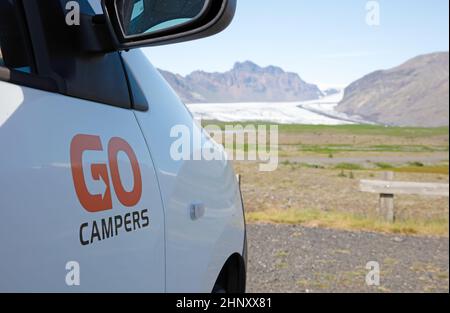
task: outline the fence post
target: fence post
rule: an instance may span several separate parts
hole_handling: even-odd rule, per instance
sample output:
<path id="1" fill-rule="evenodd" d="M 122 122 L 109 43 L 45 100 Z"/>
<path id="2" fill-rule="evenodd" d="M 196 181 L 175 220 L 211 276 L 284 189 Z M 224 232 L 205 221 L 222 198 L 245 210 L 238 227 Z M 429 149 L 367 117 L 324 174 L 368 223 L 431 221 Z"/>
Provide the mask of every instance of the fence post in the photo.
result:
<path id="1" fill-rule="evenodd" d="M 380 194 L 379 203 L 379 212 L 380 217 L 384 219 L 388 222 L 393 223 L 395 222 L 395 215 L 394 198 L 394 194 Z M 384 172 L 384 180 L 389 181 L 393 181 L 394 179 L 394 172 Z"/>

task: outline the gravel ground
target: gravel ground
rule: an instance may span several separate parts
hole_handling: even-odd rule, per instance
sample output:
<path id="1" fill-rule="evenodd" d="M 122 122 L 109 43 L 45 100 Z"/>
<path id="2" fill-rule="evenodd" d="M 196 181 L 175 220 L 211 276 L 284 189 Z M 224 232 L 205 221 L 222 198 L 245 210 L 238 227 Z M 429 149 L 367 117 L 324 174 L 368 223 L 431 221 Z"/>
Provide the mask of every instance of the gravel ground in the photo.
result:
<path id="1" fill-rule="evenodd" d="M 316 228 L 306 228 L 301 226 L 262 224 L 250 224 L 247 229 L 249 249 L 247 291 L 255 293 L 262 292 L 425 292 L 449 292 L 449 238 L 414 237 L 389 235 L 361 232 L 349 232 Z M 366 286 L 366 264 L 371 261 L 377 261 L 380 266 L 380 285 L 376 287 Z"/>

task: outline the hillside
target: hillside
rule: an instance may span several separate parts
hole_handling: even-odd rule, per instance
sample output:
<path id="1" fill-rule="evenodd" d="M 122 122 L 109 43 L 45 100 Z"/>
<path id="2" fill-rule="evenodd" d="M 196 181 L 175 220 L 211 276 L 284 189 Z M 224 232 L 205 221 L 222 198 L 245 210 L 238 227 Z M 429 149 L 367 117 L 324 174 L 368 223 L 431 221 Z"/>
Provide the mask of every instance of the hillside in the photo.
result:
<path id="1" fill-rule="evenodd" d="M 400 126 L 409 126 L 432 127 L 449 125 L 449 52 L 418 56 L 399 66 L 392 69 L 374 72 L 354 82 L 345 89 L 344 99 L 339 104 L 336 109 L 341 112 L 351 115 L 358 115 L 370 121 L 382 124 Z"/>

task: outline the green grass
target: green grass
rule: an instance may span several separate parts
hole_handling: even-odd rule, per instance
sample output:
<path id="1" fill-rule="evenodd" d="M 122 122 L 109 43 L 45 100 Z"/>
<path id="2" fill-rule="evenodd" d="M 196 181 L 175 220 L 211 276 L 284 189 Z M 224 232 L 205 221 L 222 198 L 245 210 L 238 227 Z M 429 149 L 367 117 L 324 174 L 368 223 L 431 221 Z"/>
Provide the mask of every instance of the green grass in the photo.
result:
<path id="1" fill-rule="evenodd" d="M 348 170 L 362 170 L 366 169 L 361 165 L 352 163 L 340 163 L 334 166 L 335 169 Z"/>
<path id="2" fill-rule="evenodd" d="M 298 145 L 298 151 L 306 152 L 310 152 L 322 154 L 330 154 L 342 152 L 449 152 L 449 146 L 436 146 L 414 145 L 381 145 L 367 146 L 347 145 L 343 145 L 331 144 L 329 145 Z"/>
<path id="3" fill-rule="evenodd" d="M 382 169 L 393 169 L 394 167 L 395 166 L 389 163 L 383 162 L 378 162 L 374 164 L 377 168 Z"/>
<path id="4" fill-rule="evenodd" d="M 402 220 L 395 223 L 389 223 L 382 221 L 375 217 L 370 217 L 341 212 L 333 212 L 317 210 L 302 210 L 290 209 L 288 210 L 276 210 L 253 212 L 248 212 L 245 217 L 249 223 L 262 222 L 281 224 L 289 224 L 338 229 L 346 230 L 369 231 L 398 234 L 419 235 L 427 235 L 448 237 L 449 231 L 449 222 L 448 217 L 444 218 L 429 220 Z"/>
<path id="5" fill-rule="evenodd" d="M 293 162 L 286 160 L 279 163 L 284 166 L 289 166 L 293 169 L 309 168 L 310 169 L 322 169 L 329 168 L 333 169 L 340 170 L 339 177 L 346 177 L 349 175 L 344 171 L 374 171 L 381 170 L 385 171 L 387 170 L 400 173 L 419 173 L 428 174 L 449 175 L 449 164 L 426 165 L 419 162 L 412 162 L 407 165 L 396 165 L 388 163 L 382 162 L 378 162 L 373 164 L 376 168 L 365 167 L 364 165 L 353 163 L 341 163 L 331 166 L 326 166 L 315 164 L 306 163 L 298 162 Z M 354 173 L 349 173 L 350 176 L 354 176 Z"/>
<path id="6" fill-rule="evenodd" d="M 279 250 L 281 251 L 277 251 L 275 254 L 276 257 L 279 258 L 284 258 L 290 255 L 289 254 L 288 252 L 284 250 Z"/>
<path id="7" fill-rule="evenodd" d="M 449 165 L 425 165 L 421 163 L 411 163 L 411 165 L 399 166 L 395 166 L 391 164 L 387 163 L 380 162 L 374 164 L 378 170 L 387 170 L 400 173 L 417 173 L 430 174 L 449 175 Z M 334 166 L 334 169 L 354 171 L 363 170 L 371 170 L 371 168 L 364 167 L 363 165 L 352 163 L 341 163 Z M 346 177 L 345 173 L 342 177 Z"/>
<path id="8" fill-rule="evenodd" d="M 428 174 L 449 175 L 449 166 L 447 165 L 434 165 L 426 166 L 428 165 L 424 165 L 419 167 L 415 166 L 407 166 L 392 168 L 391 170 L 395 172 L 402 173 L 419 173 Z"/>
<path id="9" fill-rule="evenodd" d="M 216 125 L 224 129 L 226 125 L 247 125 L 251 124 L 258 125 L 264 125 L 267 127 L 270 125 L 278 125 L 280 132 L 307 133 L 353 134 L 354 135 L 380 135 L 406 137 L 423 137 L 445 135 L 449 135 L 449 127 L 428 128 L 410 127 L 388 127 L 376 125 L 339 125 L 335 126 L 325 125 L 306 125 L 292 124 L 288 125 L 280 124 L 273 124 L 264 122 L 256 121 L 233 123 L 214 121 L 202 121 L 204 126 L 212 124 Z"/>
<path id="10" fill-rule="evenodd" d="M 316 164 L 305 163 L 301 162 L 292 162 L 288 160 L 285 160 L 280 163 L 280 164 L 284 166 L 289 166 L 293 169 L 305 168 L 314 169 L 325 169 L 325 166 Z"/>
<path id="11" fill-rule="evenodd" d="M 414 145 L 380 145 L 376 146 L 340 145 L 293 145 L 298 146 L 297 151 L 300 152 L 309 152 L 319 154 L 325 154 L 332 158 L 337 154 L 343 152 L 406 152 L 410 153 L 431 152 L 449 152 L 449 146 L 436 146 Z M 236 150 L 247 152 L 252 151 L 256 151 L 258 145 L 245 143 L 246 144 L 237 144 L 234 140 L 233 146 L 235 151 Z M 282 144 L 277 147 L 275 146 L 271 147 L 267 146 L 267 148 L 278 149 L 278 151 L 289 151 L 288 147 L 293 146 L 291 145 Z"/>

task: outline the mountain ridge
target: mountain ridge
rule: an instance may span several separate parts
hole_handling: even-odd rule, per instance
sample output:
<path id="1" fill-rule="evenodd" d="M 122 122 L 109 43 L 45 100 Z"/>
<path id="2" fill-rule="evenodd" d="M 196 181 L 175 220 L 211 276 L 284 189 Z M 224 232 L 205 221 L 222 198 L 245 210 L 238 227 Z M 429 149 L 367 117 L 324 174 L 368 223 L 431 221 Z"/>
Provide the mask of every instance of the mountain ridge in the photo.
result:
<path id="1" fill-rule="evenodd" d="M 366 75 L 347 86 L 344 91 L 344 97 L 334 109 L 338 114 L 343 113 L 349 116 L 354 116 L 371 123 L 383 124 L 389 126 L 403 126 L 436 127 L 449 125 L 449 52 L 436 52 L 415 57 L 398 66 L 388 69 L 375 71 Z M 166 71 L 160 69 L 161 73 L 185 103 L 218 103 L 251 102 L 289 102 L 314 100 L 339 93 L 338 89 L 329 89 L 321 91 L 317 85 L 306 83 L 298 74 L 284 71 L 281 67 L 271 65 L 262 67 L 250 61 L 235 63 L 232 69 L 225 72 L 217 72 L 195 71 L 188 75 L 184 76 Z"/>
<path id="2" fill-rule="evenodd" d="M 159 69 L 161 73 L 184 102 L 189 103 L 212 103 L 219 102 L 223 103 L 244 102 L 279 102 L 316 100 L 324 95 L 316 85 L 305 82 L 298 74 L 284 71 L 281 67 L 271 65 L 266 67 L 262 67 L 251 61 L 244 62 L 236 62 L 231 70 L 224 72 L 215 72 L 195 71 L 188 75 L 184 76 Z"/>

